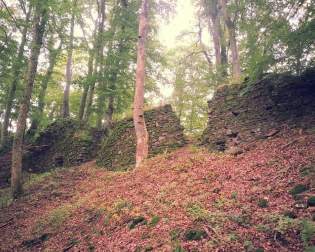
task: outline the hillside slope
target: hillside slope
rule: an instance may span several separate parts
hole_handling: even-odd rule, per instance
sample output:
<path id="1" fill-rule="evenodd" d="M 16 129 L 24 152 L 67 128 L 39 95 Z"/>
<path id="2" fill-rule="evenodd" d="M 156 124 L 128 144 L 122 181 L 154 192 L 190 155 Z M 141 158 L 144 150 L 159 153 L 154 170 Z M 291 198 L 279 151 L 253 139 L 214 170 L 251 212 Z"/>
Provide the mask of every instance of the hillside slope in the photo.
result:
<path id="1" fill-rule="evenodd" d="M 163 154 L 149 160 L 139 169 L 127 172 L 110 172 L 96 167 L 94 161 L 71 169 L 65 169 L 31 177 L 27 184 L 25 197 L 0 210 L 0 251 L 302 251 L 315 245 L 314 232 L 314 218 L 315 208 L 304 203 L 315 193 L 315 134 L 296 130 L 279 134 L 266 140 L 261 140 L 247 152 L 236 157 L 223 154 L 217 154 L 192 146 L 188 146 L 167 154 Z M 298 184 L 300 191 L 290 191 Z"/>

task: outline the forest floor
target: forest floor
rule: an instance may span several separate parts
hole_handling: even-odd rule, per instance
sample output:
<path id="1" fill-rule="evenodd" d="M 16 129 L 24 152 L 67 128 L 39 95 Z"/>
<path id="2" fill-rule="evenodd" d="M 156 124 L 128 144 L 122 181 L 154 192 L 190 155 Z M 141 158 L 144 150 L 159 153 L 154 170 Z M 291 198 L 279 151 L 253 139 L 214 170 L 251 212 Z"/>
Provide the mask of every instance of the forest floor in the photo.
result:
<path id="1" fill-rule="evenodd" d="M 310 196 L 315 195 L 315 134 L 292 132 L 287 135 L 283 135 L 258 142 L 246 152 L 236 157 L 223 154 L 212 153 L 202 148 L 189 145 L 170 153 L 166 153 L 146 161 L 138 170 L 123 172 L 109 172 L 97 167 L 93 161 L 80 166 L 37 175 L 32 175 L 26 183 L 26 193 L 21 199 L 11 202 L 0 210 L 0 251 L 186 251 L 314 251 L 315 239 L 315 231 L 314 220 L 315 208 Z M 4 204 L 7 190 L 2 190 L 2 204 Z M 309 207 L 305 201 L 309 199 Z"/>

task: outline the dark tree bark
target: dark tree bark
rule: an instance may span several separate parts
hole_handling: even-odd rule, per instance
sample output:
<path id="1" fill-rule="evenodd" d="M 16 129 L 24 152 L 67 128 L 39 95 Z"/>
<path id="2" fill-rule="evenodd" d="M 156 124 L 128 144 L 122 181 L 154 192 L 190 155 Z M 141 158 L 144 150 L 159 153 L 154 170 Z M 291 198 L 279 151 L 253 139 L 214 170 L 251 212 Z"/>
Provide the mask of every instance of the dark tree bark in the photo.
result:
<path id="1" fill-rule="evenodd" d="M 144 113 L 144 97 L 145 75 L 145 67 L 146 55 L 145 57 L 146 49 L 146 42 L 148 30 L 148 0 L 142 0 L 141 7 L 141 12 L 139 18 L 139 33 L 137 53 L 137 58 L 136 81 L 135 92 L 133 112 L 133 117 L 136 135 L 136 140 L 137 144 L 136 149 L 136 168 L 140 166 L 144 159 L 146 159 L 148 155 L 148 134 L 145 122 Z"/>
<path id="2" fill-rule="evenodd" d="M 103 40 L 104 32 L 104 28 L 106 17 L 106 9 L 105 0 L 100 0 L 100 2 L 98 2 L 99 10 L 98 17 L 99 21 L 98 22 L 98 32 L 96 38 L 97 38 L 96 43 L 96 47 L 95 66 L 94 70 L 96 78 L 91 85 L 89 89 L 88 95 L 85 112 L 84 113 L 83 120 L 84 122 L 88 122 L 91 112 L 95 90 L 95 85 L 97 80 L 99 86 L 100 86 L 102 79 L 101 81 L 102 71 L 102 65 L 104 58 L 104 38 Z M 98 119 L 97 126 L 99 128 L 101 128 L 101 124 Z M 98 118 L 102 118 L 102 116 Z"/>
<path id="3" fill-rule="evenodd" d="M 39 54 L 43 43 L 43 38 L 45 31 L 47 20 L 47 10 L 43 4 L 38 1 L 36 5 L 33 23 L 34 28 L 30 54 L 25 81 L 25 88 L 23 98 L 20 105 L 19 114 L 16 127 L 16 132 L 13 144 L 12 153 L 11 181 L 12 194 L 15 198 L 21 195 L 22 191 L 22 167 L 23 145 L 23 141 L 26 125 L 26 121 L 29 110 L 30 103 L 35 77 L 37 70 Z"/>
<path id="4" fill-rule="evenodd" d="M 63 102 L 62 115 L 63 118 L 67 118 L 70 117 L 70 108 L 69 103 L 70 89 L 72 82 L 72 70 L 73 50 L 74 31 L 75 19 L 75 13 L 74 9 L 77 1 L 75 0 L 74 0 L 72 8 L 73 8 L 72 13 L 70 29 L 70 39 L 68 49 L 68 53 L 66 69 L 66 86 L 64 92 Z"/>
<path id="5" fill-rule="evenodd" d="M 61 41 L 57 49 L 52 49 L 53 45 L 52 45 L 54 41 L 53 40 L 49 42 L 49 65 L 46 74 L 41 83 L 39 96 L 38 97 L 38 107 L 35 109 L 33 119 L 29 131 L 31 135 L 34 135 L 38 129 L 38 128 L 43 116 L 43 112 L 45 107 L 45 101 L 46 93 L 49 81 L 51 80 L 52 75 L 54 71 L 54 68 L 56 64 L 56 60 L 61 50 L 62 45 Z"/>
<path id="6" fill-rule="evenodd" d="M 229 36 L 230 45 L 232 57 L 232 65 L 233 77 L 237 80 L 239 80 L 241 76 L 241 69 L 240 65 L 239 54 L 237 45 L 236 36 L 235 26 L 233 22 L 232 21 L 227 9 L 227 4 L 226 0 L 220 0 L 221 5 L 224 19 L 228 30 Z"/>
<path id="7" fill-rule="evenodd" d="M 22 37 L 21 42 L 19 46 L 17 57 L 13 67 L 13 73 L 12 75 L 13 79 L 7 97 L 3 124 L 1 130 L 1 136 L 0 149 L 4 148 L 6 146 L 8 138 L 8 132 L 9 122 L 11 117 L 11 113 L 14 99 L 15 97 L 17 86 L 19 82 L 21 75 L 21 70 L 23 66 L 23 61 L 24 49 L 26 42 L 28 28 L 31 14 L 31 4 L 26 15 L 24 27 L 22 33 Z"/>
<path id="8" fill-rule="evenodd" d="M 220 28 L 221 30 L 220 17 L 218 5 L 218 1 L 216 0 L 212 0 L 209 2 L 211 6 L 208 6 L 209 22 L 210 33 L 212 37 L 215 54 L 216 65 L 217 69 L 220 69 L 221 63 L 221 35 Z"/>
<path id="9" fill-rule="evenodd" d="M 93 72 L 94 56 L 94 49 L 90 49 L 89 54 L 88 67 L 87 82 L 84 87 L 80 102 L 79 115 L 79 120 L 82 121 L 83 119 L 84 114 L 86 106 L 89 89 L 90 88 L 93 76 Z"/>

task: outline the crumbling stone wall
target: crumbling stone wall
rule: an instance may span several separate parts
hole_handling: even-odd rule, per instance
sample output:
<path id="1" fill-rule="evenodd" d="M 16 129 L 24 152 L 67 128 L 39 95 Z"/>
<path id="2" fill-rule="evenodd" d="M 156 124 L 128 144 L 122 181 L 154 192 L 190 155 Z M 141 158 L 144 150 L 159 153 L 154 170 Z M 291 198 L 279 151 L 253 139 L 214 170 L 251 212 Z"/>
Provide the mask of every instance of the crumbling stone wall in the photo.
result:
<path id="1" fill-rule="evenodd" d="M 97 164 L 111 170 L 122 170 L 135 163 L 136 141 L 134 127 L 132 118 L 129 118 L 116 123 L 113 127 L 108 137 L 104 141 L 97 157 Z M 185 141 L 183 133 L 183 128 L 180 124 L 179 120 L 173 111 L 171 105 L 167 105 L 162 107 L 147 111 L 144 113 L 146 122 L 147 129 L 149 134 L 149 155 L 152 156 L 184 145 Z"/>
<path id="2" fill-rule="evenodd" d="M 71 119 L 59 119 L 47 127 L 39 136 L 33 145 L 41 147 L 37 150 L 33 151 L 26 156 L 25 167 L 29 170 L 36 172 L 38 172 L 56 167 L 64 166 L 65 167 L 78 165 L 91 160 L 96 157 L 96 150 L 104 135 L 104 132 L 82 126 L 78 121 Z"/>
<path id="3" fill-rule="evenodd" d="M 303 128 L 305 129 L 314 127 L 315 119 L 315 69 L 310 69 L 300 77 L 289 75 L 269 75 L 253 84 L 249 85 L 248 84 L 224 86 L 218 89 L 213 98 L 208 102 L 209 108 L 209 119 L 208 124 L 201 138 L 202 143 L 212 150 L 217 150 L 222 151 L 233 148 L 237 152 L 234 147 L 243 145 L 249 143 L 258 139 L 262 139 L 274 136 L 284 128 Z"/>
<path id="4" fill-rule="evenodd" d="M 23 170 L 31 172 L 43 172 L 54 168 L 63 166 L 65 167 L 78 165 L 96 158 L 96 153 L 103 137 L 106 135 L 104 131 L 100 131 L 82 126 L 78 121 L 71 119 L 59 119 L 52 123 L 44 130 L 40 133 L 38 138 L 31 144 L 24 146 L 23 165 Z M 11 152 L 8 152 L 4 155 L 0 156 L 0 186 L 4 186 L 8 185 L 10 177 L 11 159 Z"/>

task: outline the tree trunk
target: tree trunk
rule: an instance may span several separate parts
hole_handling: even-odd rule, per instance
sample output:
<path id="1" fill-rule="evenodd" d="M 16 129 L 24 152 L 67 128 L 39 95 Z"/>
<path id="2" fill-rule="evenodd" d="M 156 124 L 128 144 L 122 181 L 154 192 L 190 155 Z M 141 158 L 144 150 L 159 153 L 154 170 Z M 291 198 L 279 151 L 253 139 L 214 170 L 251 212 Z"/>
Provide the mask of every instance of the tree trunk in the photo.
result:
<path id="1" fill-rule="evenodd" d="M 84 114 L 86 106 L 89 89 L 93 76 L 93 72 L 94 54 L 93 49 L 91 49 L 89 53 L 88 70 L 87 79 L 87 83 L 85 83 L 85 84 L 80 102 L 79 115 L 79 120 L 82 121 L 83 119 Z"/>
<path id="2" fill-rule="evenodd" d="M 145 54 L 145 48 L 148 30 L 148 0 L 142 0 L 140 17 L 139 18 L 139 34 L 138 41 L 137 58 L 136 81 L 134 102 L 133 115 L 136 137 L 137 146 L 136 147 L 136 168 L 139 167 L 142 162 L 148 155 L 148 133 L 146 127 L 144 115 L 144 96 L 145 74 L 145 63 L 146 59 Z"/>
<path id="3" fill-rule="evenodd" d="M 217 69 L 219 69 L 222 63 L 221 58 L 221 49 L 220 30 L 220 19 L 218 15 L 215 15 L 217 16 L 211 18 L 212 22 L 211 34 L 213 39 L 213 43 L 215 52 L 215 56 Z"/>
<path id="4" fill-rule="evenodd" d="M 34 117 L 31 124 L 30 129 L 29 131 L 31 135 L 35 134 L 38 128 L 40 123 L 43 116 L 43 112 L 45 105 L 45 100 L 47 87 L 53 73 L 57 58 L 62 46 L 62 42 L 60 42 L 59 46 L 56 50 L 52 48 L 53 41 L 51 41 L 49 51 L 49 65 L 46 74 L 41 83 L 41 87 L 38 99 L 38 106 L 35 110 Z"/>
<path id="5" fill-rule="evenodd" d="M 240 80 L 241 74 L 240 62 L 239 58 L 239 54 L 237 45 L 236 36 L 235 26 L 230 17 L 227 8 L 226 0 L 220 0 L 224 19 L 228 30 L 229 36 L 230 45 L 232 57 L 232 68 L 233 76 L 236 80 Z"/>
<path id="6" fill-rule="evenodd" d="M 70 39 L 68 49 L 68 53 L 66 69 L 66 86 L 64 92 L 63 102 L 62 117 L 66 118 L 70 117 L 69 98 L 70 94 L 70 87 L 72 83 L 72 65 L 73 49 L 74 31 L 75 17 L 75 13 L 74 9 L 76 5 L 76 0 L 74 0 L 72 8 L 73 8 L 72 13 L 70 29 Z"/>
<path id="7" fill-rule="evenodd" d="M 215 56 L 216 66 L 217 70 L 220 70 L 221 62 L 221 52 L 220 29 L 220 18 L 217 0 L 213 0 L 208 3 L 209 2 L 205 2 L 205 6 L 206 5 L 208 9 L 209 19 L 209 23 L 210 33 L 212 36 L 213 44 L 215 52 Z"/>
<path id="8" fill-rule="evenodd" d="M 106 110 L 104 121 L 104 129 L 110 129 L 112 127 L 113 121 L 114 105 L 114 97 L 112 94 L 109 98 L 107 112 Z"/>
<path id="9" fill-rule="evenodd" d="M 99 86 L 101 82 L 102 63 L 103 64 L 104 55 L 103 50 L 104 52 L 104 38 L 103 40 L 104 32 L 104 28 L 106 16 L 106 9 L 105 0 L 100 0 L 99 7 L 98 16 L 99 20 L 98 25 L 98 31 L 96 45 L 96 55 L 94 73 L 96 77 L 96 80 L 95 79 L 90 87 L 90 89 L 88 95 L 86 107 L 86 112 L 84 113 L 83 120 L 84 122 L 88 122 L 91 113 L 91 109 L 93 101 L 95 88 L 96 81 L 97 80 Z M 99 120 L 100 116 L 99 118 L 98 116 L 97 127 L 100 127 L 101 123 Z"/>
<path id="10" fill-rule="evenodd" d="M 45 7 L 41 3 L 37 2 L 34 19 L 34 28 L 30 56 L 28 63 L 27 71 L 25 81 L 25 88 L 23 98 L 20 105 L 19 114 L 16 127 L 16 132 L 13 144 L 12 153 L 11 181 L 12 194 L 15 198 L 21 195 L 22 191 L 22 167 L 23 145 L 24 131 L 25 133 L 27 115 L 28 115 L 30 103 L 35 77 L 37 70 L 38 60 L 40 52 L 43 42 L 43 38 L 46 26 L 47 18 L 47 11 Z"/>
<path id="11" fill-rule="evenodd" d="M 26 43 L 28 27 L 30 19 L 31 13 L 31 4 L 26 15 L 24 27 L 22 33 L 22 37 L 18 52 L 18 54 L 15 63 L 13 67 L 13 78 L 8 95 L 7 97 L 3 124 L 1 130 L 1 136 L 0 149 L 4 148 L 6 146 L 8 138 L 8 130 L 11 114 L 13 103 L 15 97 L 17 86 L 21 76 L 21 69 L 23 66 L 23 60 L 24 48 Z"/>

